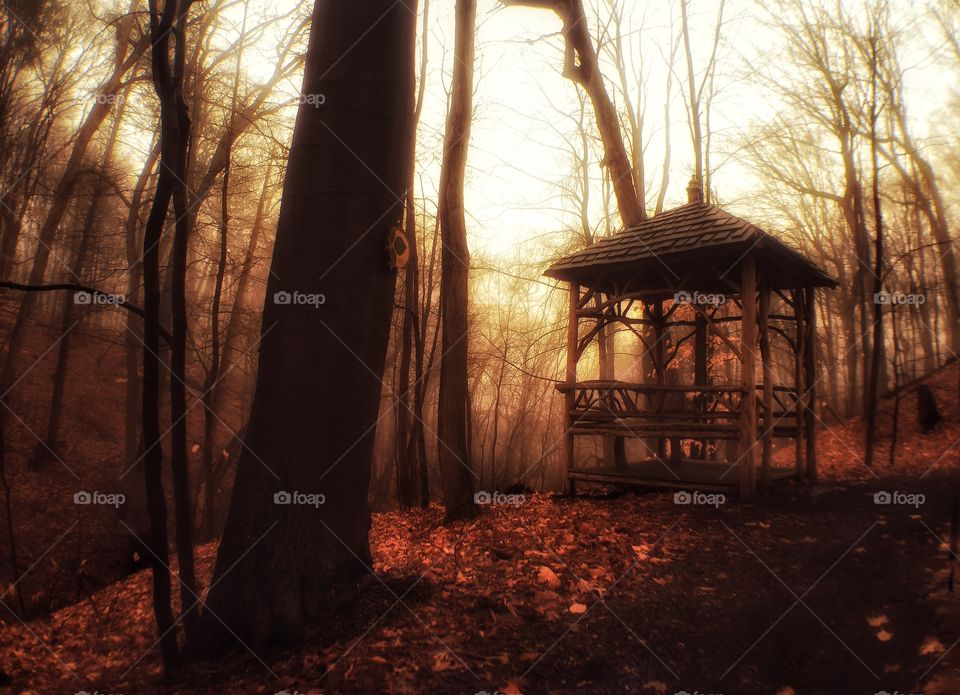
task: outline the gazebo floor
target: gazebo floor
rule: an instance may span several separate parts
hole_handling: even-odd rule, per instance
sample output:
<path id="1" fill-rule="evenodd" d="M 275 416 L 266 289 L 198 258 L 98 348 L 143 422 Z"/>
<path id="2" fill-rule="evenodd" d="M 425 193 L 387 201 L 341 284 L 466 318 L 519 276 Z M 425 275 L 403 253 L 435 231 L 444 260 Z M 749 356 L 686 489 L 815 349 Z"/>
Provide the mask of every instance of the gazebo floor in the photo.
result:
<path id="1" fill-rule="evenodd" d="M 631 463 L 623 467 L 604 466 L 588 468 L 571 468 L 568 472 L 569 480 L 654 488 L 735 492 L 739 487 L 739 468 L 725 463 L 688 459 L 682 459 L 677 467 L 654 459 Z M 780 482 L 790 479 L 795 475 L 792 468 L 770 467 L 770 482 Z M 758 467 L 757 478 L 759 482 L 760 472 Z"/>

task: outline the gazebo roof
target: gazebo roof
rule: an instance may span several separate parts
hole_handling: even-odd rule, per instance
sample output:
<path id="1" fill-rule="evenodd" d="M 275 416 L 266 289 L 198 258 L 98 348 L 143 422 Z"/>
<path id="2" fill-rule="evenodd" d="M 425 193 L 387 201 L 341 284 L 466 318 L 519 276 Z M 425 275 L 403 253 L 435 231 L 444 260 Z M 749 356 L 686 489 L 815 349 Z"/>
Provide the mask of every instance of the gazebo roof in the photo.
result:
<path id="1" fill-rule="evenodd" d="M 814 263 L 789 246 L 750 222 L 725 212 L 717 206 L 700 202 L 691 202 L 648 219 L 641 223 L 599 240 L 592 246 L 564 257 L 552 264 L 545 274 L 549 277 L 598 289 L 615 288 L 621 292 L 664 292 L 682 289 L 721 290 L 739 282 L 739 265 L 747 255 L 756 256 L 758 271 L 778 289 L 805 287 L 835 287 L 837 283 Z"/>

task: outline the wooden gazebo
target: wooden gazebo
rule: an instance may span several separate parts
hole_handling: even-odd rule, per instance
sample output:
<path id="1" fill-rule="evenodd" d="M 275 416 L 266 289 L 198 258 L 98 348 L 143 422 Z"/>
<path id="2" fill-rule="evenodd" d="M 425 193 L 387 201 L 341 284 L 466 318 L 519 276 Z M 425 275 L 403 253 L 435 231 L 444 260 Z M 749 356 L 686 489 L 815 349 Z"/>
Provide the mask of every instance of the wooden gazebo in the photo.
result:
<path id="1" fill-rule="evenodd" d="M 738 491 L 742 499 L 754 497 L 758 478 L 764 489 L 776 480 L 814 481 L 816 477 L 816 287 L 835 287 L 837 283 L 806 257 L 751 223 L 701 201 L 699 185 L 691 181 L 688 204 L 660 214 L 554 263 L 545 274 L 570 284 L 566 380 L 557 387 L 565 396 L 566 435 L 564 480 L 570 493 L 578 481 L 713 491 Z M 608 371 L 603 380 L 578 380 L 578 362 L 594 341 L 613 330 L 632 332 L 642 356 L 633 360 L 634 380 L 618 380 Z M 575 441 L 585 437 L 601 438 L 601 464 L 587 467 L 576 463 Z M 772 456 L 776 439 L 795 440 L 795 466 L 773 467 Z M 719 359 L 727 359 L 725 375 L 711 374 L 711 359 L 715 371 Z M 638 460 L 628 460 L 629 448 L 642 450 Z"/>

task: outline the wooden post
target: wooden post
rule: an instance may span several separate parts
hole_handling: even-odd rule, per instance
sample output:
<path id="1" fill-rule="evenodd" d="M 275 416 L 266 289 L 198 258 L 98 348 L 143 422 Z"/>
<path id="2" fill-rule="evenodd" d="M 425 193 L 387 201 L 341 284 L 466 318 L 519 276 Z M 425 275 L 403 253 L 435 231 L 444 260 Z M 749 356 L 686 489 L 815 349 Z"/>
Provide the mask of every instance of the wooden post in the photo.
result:
<path id="1" fill-rule="evenodd" d="M 567 337 L 566 383 L 569 388 L 575 384 L 577 379 L 578 341 L 578 307 L 580 291 L 579 284 L 571 283 L 570 289 Z M 565 404 L 565 417 L 564 421 L 566 426 L 563 465 L 563 478 L 564 494 L 575 495 L 575 487 L 569 476 L 569 470 L 573 467 L 574 449 L 574 437 L 572 427 L 574 423 L 574 417 L 575 393 L 571 388 L 564 394 Z"/>
<path id="2" fill-rule="evenodd" d="M 774 417 L 773 410 L 773 380 L 771 362 L 769 332 L 769 316 L 771 296 L 770 282 L 764 278 L 761 282 L 759 312 L 760 348 L 762 364 L 763 408 L 763 436 L 761 466 L 761 489 L 765 492 L 770 488 L 770 472 L 772 452 Z"/>
<path id="3" fill-rule="evenodd" d="M 706 386 L 708 381 L 708 329 L 706 317 L 698 311 L 695 316 L 695 327 L 694 346 L 695 376 L 694 383 L 698 386 Z M 706 459 L 707 445 L 707 440 L 700 440 L 698 443 L 699 455 L 695 458 Z M 707 407 L 706 399 L 701 399 L 701 414 Z"/>
<path id="4" fill-rule="evenodd" d="M 660 386 L 666 385 L 665 368 L 664 331 L 665 333 L 663 302 L 659 300 L 653 304 L 654 336 L 655 342 L 652 351 L 655 373 L 655 383 Z M 660 461 L 664 461 L 666 457 L 666 438 L 658 437 L 656 441 L 656 456 Z M 659 411 L 665 406 L 664 393 L 662 392 L 656 396 L 654 406 Z"/>
<path id="5" fill-rule="evenodd" d="M 806 423 L 807 451 L 806 471 L 808 482 L 813 483 L 817 481 L 816 428 L 818 407 L 816 365 L 816 311 L 815 288 L 809 286 L 805 291 L 806 336 L 805 372 L 807 391 Z"/>
<path id="6" fill-rule="evenodd" d="M 743 393 L 741 403 L 738 463 L 740 470 L 740 497 L 744 500 L 750 500 L 755 496 L 756 481 L 754 447 L 757 433 L 756 402 L 756 316 L 757 312 L 756 291 L 756 268 L 754 255 L 748 255 L 743 261 L 741 271 L 742 333 L 741 355 L 742 359 L 741 369 Z"/>
<path id="7" fill-rule="evenodd" d="M 602 315 L 598 320 L 601 324 L 596 337 L 598 349 L 599 375 L 600 380 L 615 380 L 615 357 L 614 332 L 608 332 L 609 325 Z M 618 440 L 622 443 L 622 438 L 607 434 L 603 439 L 603 464 L 612 468 L 620 465 L 618 458 L 617 446 Z M 609 392 L 603 398 L 612 414 L 613 395 Z M 597 294 L 597 304 L 601 304 L 601 296 Z M 608 300 L 613 301 L 612 295 L 607 295 Z"/>
<path id="8" fill-rule="evenodd" d="M 804 444 L 804 427 L 806 414 L 805 403 L 805 352 L 806 334 L 804 326 L 804 295 L 800 289 L 794 289 L 793 294 L 794 310 L 796 327 L 795 372 L 795 380 L 796 402 L 795 406 L 796 416 L 795 449 L 795 481 L 799 483 L 803 482 L 804 472 L 805 451 Z"/>

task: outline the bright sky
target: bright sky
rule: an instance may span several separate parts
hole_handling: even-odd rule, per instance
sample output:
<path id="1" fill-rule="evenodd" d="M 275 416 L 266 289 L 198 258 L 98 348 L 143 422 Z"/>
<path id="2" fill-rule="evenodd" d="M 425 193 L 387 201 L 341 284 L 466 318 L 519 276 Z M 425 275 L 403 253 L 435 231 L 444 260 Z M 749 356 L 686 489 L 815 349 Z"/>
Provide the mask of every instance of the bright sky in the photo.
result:
<path id="1" fill-rule="evenodd" d="M 552 248 L 570 236 L 562 231 L 575 225 L 572 200 L 562 198 L 560 185 L 572 175 L 571 155 L 562 135 L 575 133 L 570 117 L 579 113 L 574 85 L 562 76 L 562 41 L 558 17 L 546 10 L 501 7 L 495 0 L 479 0 L 475 106 L 466 195 L 471 248 L 476 255 L 518 255 L 534 263 L 548 261 Z M 757 183 L 738 160 L 734 146 L 737 135 L 752 124 L 767 120 L 775 108 L 770 94 L 744 76 L 750 67 L 762 72 L 775 68 L 779 56 L 774 34 L 763 25 L 761 4 L 753 0 L 727 0 L 716 81 L 718 91 L 711 112 L 713 183 L 722 203 L 749 218 L 749 208 L 736 205 Z M 666 0 L 620 0 L 626 9 L 623 31 L 634 75 L 642 59 L 646 94 L 640 95 L 641 109 L 646 101 L 644 132 L 648 202 L 651 208 L 659 187 L 664 148 L 664 110 L 667 55 L 670 49 L 671 13 L 675 32 L 679 32 L 679 3 Z M 420 126 L 418 157 L 428 200 L 434 201 L 453 48 L 454 2 L 431 0 L 427 100 Z M 929 134 L 927 124 L 943 103 L 942 69 L 923 59 L 937 36 L 930 30 L 926 36 L 911 31 L 913 43 L 904 50 L 909 107 L 918 133 Z M 672 148 L 667 208 L 685 202 L 685 187 L 692 170 L 692 154 L 682 90 L 686 90 L 686 66 L 681 46 L 675 66 L 670 112 Z M 708 60 L 718 4 L 717 0 L 690 0 L 689 15 L 693 36 L 695 67 L 701 72 Z M 600 167 L 595 163 L 592 219 L 601 220 Z M 251 0 L 251 7 L 281 8 L 284 2 Z M 906 9 L 910 0 L 893 1 L 895 15 Z M 252 59 L 247 69 L 266 74 L 273 66 L 254 66 Z M 299 77 L 288 86 L 292 97 L 299 87 Z"/>

